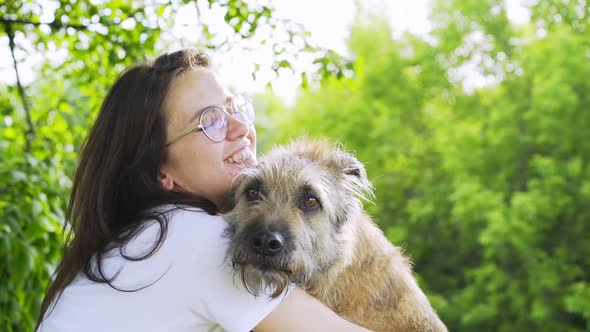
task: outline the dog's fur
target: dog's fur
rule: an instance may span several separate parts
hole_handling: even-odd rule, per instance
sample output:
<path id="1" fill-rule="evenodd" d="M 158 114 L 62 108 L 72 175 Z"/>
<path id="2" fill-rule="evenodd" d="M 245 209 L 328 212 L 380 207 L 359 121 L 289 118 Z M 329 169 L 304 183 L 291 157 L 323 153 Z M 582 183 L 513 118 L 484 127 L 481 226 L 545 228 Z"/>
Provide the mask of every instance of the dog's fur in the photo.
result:
<path id="1" fill-rule="evenodd" d="M 392 245 L 363 209 L 361 200 L 373 197 L 372 187 L 362 164 L 353 156 L 328 142 L 300 139 L 285 147 L 277 147 L 261 160 L 256 167 L 246 170 L 240 184 L 234 193 L 234 209 L 224 216 L 230 225 L 228 231 L 231 241 L 228 257 L 245 286 L 254 294 L 264 293 L 279 296 L 290 283 L 294 283 L 324 303 L 344 318 L 375 331 L 447 331 L 413 277 L 410 263 L 398 247 Z M 257 234 L 273 234 L 280 240 L 273 242 L 272 253 L 261 251 L 261 244 L 253 245 Z"/>

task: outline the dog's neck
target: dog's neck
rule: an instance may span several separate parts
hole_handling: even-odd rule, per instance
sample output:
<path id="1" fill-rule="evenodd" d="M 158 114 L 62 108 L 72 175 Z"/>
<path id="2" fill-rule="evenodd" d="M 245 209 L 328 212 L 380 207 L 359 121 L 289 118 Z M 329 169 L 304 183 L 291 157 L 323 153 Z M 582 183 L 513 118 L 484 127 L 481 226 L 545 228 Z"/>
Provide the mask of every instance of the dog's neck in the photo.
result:
<path id="1" fill-rule="evenodd" d="M 349 308 L 355 306 L 346 304 L 346 301 L 358 301 L 357 306 L 363 302 L 368 303 L 376 303 L 383 294 L 371 292 L 369 285 L 358 282 L 364 280 L 376 285 L 375 290 L 382 289 L 383 285 L 379 286 L 384 280 L 377 280 L 375 275 L 359 275 L 365 273 L 369 274 L 376 270 L 389 270 L 389 265 L 393 264 L 393 260 L 397 260 L 396 265 L 405 267 L 405 271 L 397 271 L 402 275 L 411 275 L 411 267 L 409 262 L 401 255 L 401 251 L 389 243 L 379 243 L 379 241 L 388 241 L 384 236 L 375 234 L 382 232 L 372 220 L 364 211 L 360 211 L 357 215 L 353 215 L 349 221 L 352 226 L 348 231 L 355 232 L 354 236 L 346 236 L 350 240 L 337 263 L 322 273 L 313 274 L 307 288 L 308 293 L 314 296 L 330 306 L 336 313 L 347 315 L 339 307 Z M 351 299 L 349 294 L 364 294 L 362 298 Z M 330 303 L 338 298 L 338 302 Z"/>
<path id="2" fill-rule="evenodd" d="M 358 271 L 363 269 L 366 264 L 371 264 L 375 256 L 385 256 L 381 251 L 388 246 L 379 245 L 373 241 L 382 237 L 372 236 L 372 232 L 381 232 L 368 215 L 362 210 L 350 215 L 348 220 L 343 226 L 337 239 L 339 243 L 336 247 L 338 251 L 337 260 L 327 269 L 319 273 L 314 273 L 306 286 L 307 292 L 322 298 L 321 294 L 331 292 L 333 285 L 337 282 L 342 283 L 342 278 L 346 278 L 348 271 Z"/>

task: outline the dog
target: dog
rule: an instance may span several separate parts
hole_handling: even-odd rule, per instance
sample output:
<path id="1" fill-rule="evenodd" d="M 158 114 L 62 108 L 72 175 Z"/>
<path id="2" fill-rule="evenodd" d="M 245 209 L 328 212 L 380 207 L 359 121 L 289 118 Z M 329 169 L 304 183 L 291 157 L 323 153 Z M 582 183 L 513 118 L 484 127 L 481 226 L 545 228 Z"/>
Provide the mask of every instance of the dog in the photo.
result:
<path id="1" fill-rule="evenodd" d="M 223 216 L 229 223 L 227 236 L 231 239 L 227 257 L 246 288 L 254 295 L 265 293 L 277 298 L 290 284 L 295 284 L 325 304 L 345 319 L 374 331 L 394 331 L 398 332 L 423 331 L 441 332 L 447 330 L 414 279 L 410 262 L 399 247 L 392 245 L 362 207 L 362 200 L 373 198 L 373 189 L 363 165 L 352 155 L 329 141 L 302 138 L 291 142 L 288 146 L 276 147 L 259 161 L 259 165 L 243 170 L 241 181 L 233 193 L 233 209 Z"/>

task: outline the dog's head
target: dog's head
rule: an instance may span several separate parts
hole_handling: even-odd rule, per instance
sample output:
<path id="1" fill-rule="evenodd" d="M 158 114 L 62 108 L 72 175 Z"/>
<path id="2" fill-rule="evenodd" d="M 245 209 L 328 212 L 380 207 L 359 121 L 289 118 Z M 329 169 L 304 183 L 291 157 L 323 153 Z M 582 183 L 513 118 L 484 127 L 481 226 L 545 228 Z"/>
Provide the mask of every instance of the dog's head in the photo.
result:
<path id="1" fill-rule="evenodd" d="M 245 170 L 240 184 L 233 193 L 234 209 L 224 216 L 230 224 L 228 232 L 231 242 L 228 257 L 247 288 L 254 294 L 265 292 L 277 297 L 290 282 L 304 287 L 315 274 L 324 272 L 343 260 L 350 259 L 354 229 L 351 221 L 362 209 L 361 199 L 373 197 L 372 188 L 363 166 L 353 155 L 326 141 L 318 140 L 299 139 L 284 147 L 277 147 L 264 157 L 256 167 Z"/>

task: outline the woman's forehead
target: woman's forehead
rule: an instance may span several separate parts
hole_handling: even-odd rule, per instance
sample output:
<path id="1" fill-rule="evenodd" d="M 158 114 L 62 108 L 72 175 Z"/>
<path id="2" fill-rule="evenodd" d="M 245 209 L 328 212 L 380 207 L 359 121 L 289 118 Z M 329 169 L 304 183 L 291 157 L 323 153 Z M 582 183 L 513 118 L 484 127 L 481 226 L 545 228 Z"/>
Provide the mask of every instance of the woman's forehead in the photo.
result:
<path id="1" fill-rule="evenodd" d="M 224 104 L 228 97 L 227 90 L 221 84 L 214 72 L 205 68 L 199 68 L 199 69 L 188 71 L 175 78 L 172 83 L 165 102 L 165 108 L 169 119 L 176 119 L 172 121 L 187 122 L 193 117 L 195 112 L 208 106 Z"/>
<path id="2" fill-rule="evenodd" d="M 221 97 L 225 98 L 226 90 L 222 85 L 215 72 L 205 68 L 200 68 L 188 71 L 182 74 L 173 80 L 170 93 L 177 98 L 188 99 L 192 101 L 195 99 L 208 99 Z"/>

